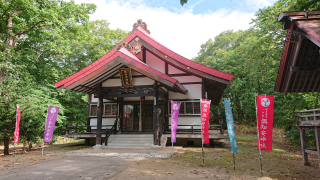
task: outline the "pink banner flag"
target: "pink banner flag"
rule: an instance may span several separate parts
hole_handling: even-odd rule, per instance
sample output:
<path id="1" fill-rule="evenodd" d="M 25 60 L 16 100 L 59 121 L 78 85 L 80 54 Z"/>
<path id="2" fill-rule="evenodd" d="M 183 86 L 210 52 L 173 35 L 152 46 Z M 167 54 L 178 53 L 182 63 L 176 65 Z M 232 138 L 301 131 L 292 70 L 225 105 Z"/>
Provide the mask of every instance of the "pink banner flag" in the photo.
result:
<path id="1" fill-rule="evenodd" d="M 211 101 L 205 100 L 201 100 L 201 131 L 202 143 L 205 144 L 209 144 L 209 117 L 210 107 Z"/>
<path id="2" fill-rule="evenodd" d="M 176 102 L 172 102 L 171 113 L 172 124 L 171 125 L 171 142 L 174 143 L 176 142 L 176 134 L 178 121 L 180 106 L 181 104 Z"/>
<path id="3" fill-rule="evenodd" d="M 19 141 L 19 125 L 21 117 L 20 113 L 20 109 L 19 105 L 17 105 L 16 120 L 16 127 L 14 133 L 14 143 L 18 143 Z"/>
<path id="4" fill-rule="evenodd" d="M 257 141 L 259 150 L 272 151 L 272 136 L 273 122 L 274 102 L 274 96 L 270 96 L 258 95 L 256 101 L 257 99 L 257 121 L 258 119 L 257 126 Z"/>
<path id="5" fill-rule="evenodd" d="M 44 142 L 51 142 L 55 124 L 56 122 L 56 118 L 57 118 L 60 107 L 50 106 L 49 106 L 47 114 L 47 118 L 46 123 L 44 137 Z"/>

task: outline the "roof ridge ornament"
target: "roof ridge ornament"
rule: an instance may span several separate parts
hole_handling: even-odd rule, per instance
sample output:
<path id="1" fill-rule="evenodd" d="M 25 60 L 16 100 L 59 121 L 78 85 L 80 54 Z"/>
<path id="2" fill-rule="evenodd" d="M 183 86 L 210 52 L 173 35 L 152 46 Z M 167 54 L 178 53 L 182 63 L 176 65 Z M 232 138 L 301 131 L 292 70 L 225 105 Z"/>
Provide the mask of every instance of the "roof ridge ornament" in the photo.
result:
<path id="1" fill-rule="evenodd" d="M 129 52 L 133 53 L 132 48 L 127 42 L 122 42 L 122 44 L 121 42 L 117 48 L 117 52 L 118 51 L 123 47 L 126 48 Z"/>
<path id="2" fill-rule="evenodd" d="M 138 18 L 137 23 L 134 23 L 132 33 L 139 25 L 150 34 L 150 32 L 147 28 L 147 24 L 146 23 L 141 20 L 143 19 L 139 19 Z"/>

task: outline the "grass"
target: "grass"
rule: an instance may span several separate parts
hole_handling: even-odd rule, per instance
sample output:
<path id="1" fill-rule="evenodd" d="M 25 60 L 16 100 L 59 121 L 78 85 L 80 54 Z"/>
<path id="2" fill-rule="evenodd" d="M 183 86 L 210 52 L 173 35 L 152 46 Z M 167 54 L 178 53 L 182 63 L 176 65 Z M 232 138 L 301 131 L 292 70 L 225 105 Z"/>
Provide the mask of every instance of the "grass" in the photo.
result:
<path id="1" fill-rule="evenodd" d="M 225 168 L 228 172 L 233 172 L 236 176 L 249 174 L 255 177 L 261 176 L 260 171 L 260 163 L 259 152 L 257 146 L 257 139 L 255 135 L 247 135 L 243 136 L 237 136 L 238 147 L 238 151 L 235 155 L 236 165 L 236 171 L 233 170 L 233 159 L 231 149 L 215 148 L 204 148 L 205 156 L 205 161 L 204 165 L 210 167 L 220 167 Z M 319 167 L 307 167 L 303 166 L 302 159 L 300 155 L 293 154 L 286 151 L 275 145 L 273 145 L 273 151 L 262 151 L 262 161 L 264 174 L 263 175 L 270 178 L 281 179 L 295 178 L 298 179 L 312 179 L 319 176 Z M 181 166 L 190 167 L 198 167 L 202 162 L 202 155 L 201 148 L 191 148 L 182 154 L 175 157 L 175 161 L 180 161 Z M 317 166 L 317 163 L 313 164 Z"/>

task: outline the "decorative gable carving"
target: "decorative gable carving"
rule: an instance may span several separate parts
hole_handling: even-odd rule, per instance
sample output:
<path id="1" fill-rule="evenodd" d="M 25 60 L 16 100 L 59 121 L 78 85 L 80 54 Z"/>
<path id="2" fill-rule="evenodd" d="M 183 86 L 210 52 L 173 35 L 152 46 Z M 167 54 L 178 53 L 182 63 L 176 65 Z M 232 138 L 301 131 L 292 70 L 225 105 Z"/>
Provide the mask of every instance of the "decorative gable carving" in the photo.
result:
<path id="1" fill-rule="evenodd" d="M 121 42 L 117 48 L 117 52 L 118 51 L 123 47 L 125 47 L 129 52 L 134 53 L 132 51 L 132 47 L 126 42 L 122 42 L 122 44 Z"/>
<path id="2" fill-rule="evenodd" d="M 138 18 L 137 23 L 134 23 L 133 28 L 132 32 L 133 31 L 139 26 L 139 25 L 150 34 L 150 32 L 147 28 L 147 24 L 146 23 L 141 20 L 143 19 L 139 19 Z"/>

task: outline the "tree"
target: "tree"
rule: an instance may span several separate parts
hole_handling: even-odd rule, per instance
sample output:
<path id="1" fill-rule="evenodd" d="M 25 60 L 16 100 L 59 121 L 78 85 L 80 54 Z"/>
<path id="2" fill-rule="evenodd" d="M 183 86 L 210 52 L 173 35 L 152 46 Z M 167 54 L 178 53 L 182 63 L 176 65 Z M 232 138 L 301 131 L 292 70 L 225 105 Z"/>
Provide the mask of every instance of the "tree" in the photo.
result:
<path id="1" fill-rule="evenodd" d="M 50 59 L 44 58 L 37 62 L 35 57 L 42 57 L 43 53 L 48 51 L 52 51 L 55 47 L 49 47 L 47 42 L 53 42 L 62 37 L 60 34 L 67 31 L 72 32 L 76 32 L 81 25 L 85 25 L 88 21 L 90 13 L 94 12 L 95 8 L 95 4 L 86 4 L 76 5 L 73 1 L 67 2 L 57 0 L 53 1 L 41 0 L 5 0 L 0 2 L 0 96 L 0 100 L 1 104 L 0 109 L 0 127 L 2 130 L 0 134 L 5 143 L 4 153 L 8 155 L 8 140 L 13 134 L 15 122 L 15 116 L 16 104 L 20 103 L 21 107 L 22 113 L 26 113 L 27 120 L 36 122 L 36 125 L 41 124 L 39 121 L 43 122 L 42 115 L 45 114 L 44 110 L 47 104 L 36 105 L 32 106 L 27 103 L 40 101 L 43 103 L 60 104 L 56 99 L 51 99 L 50 95 L 46 94 L 42 91 L 31 90 L 30 87 L 34 87 L 39 84 L 33 80 L 38 76 L 44 77 L 39 82 L 41 86 L 45 86 L 47 69 L 42 68 L 48 63 L 50 65 Z M 36 49 L 34 45 L 40 45 L 47 48 L 46 50 Z M 37 126 L 33 128 L 39 137 L 40 133 L 35 129 L 42 126 Z M 37 73 L 31 74 L 37 69 L 42 69 Z M 32 69 L 30 64 L 34 65 L 38 68 Z M 24 99 L 29 99 L 26 101 L 20 101 Z M 61 112 L 63 116 L 63 108 Z M 61 116 L 62 120 L 65 117 Z M 25 119 L 22 116 L 22 121 Z"/>
<path id="2" fill-rule="evenodd" d="M 180 0 L 180 3 L 182 6 L 187 3 L 188 0 Z"/>

